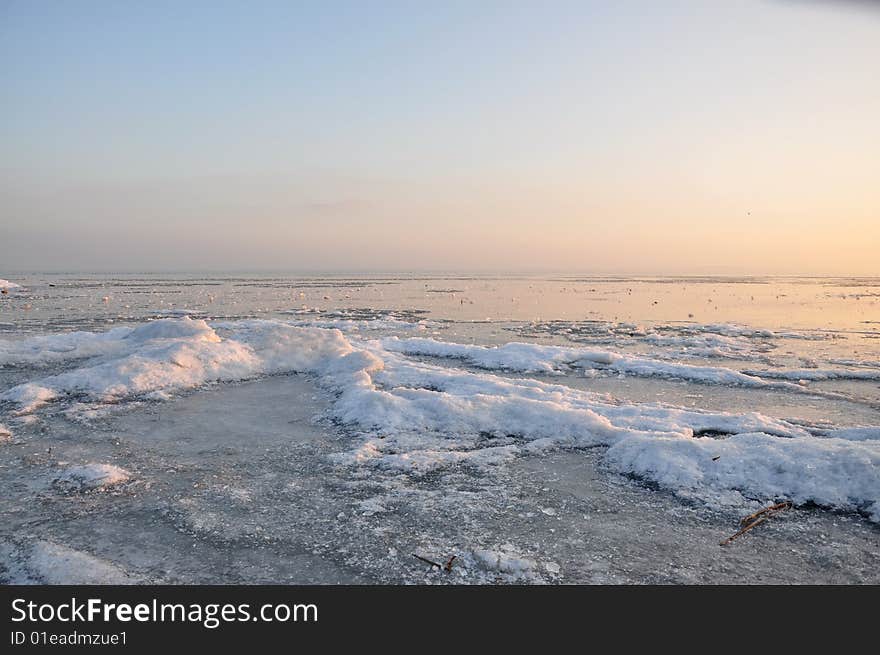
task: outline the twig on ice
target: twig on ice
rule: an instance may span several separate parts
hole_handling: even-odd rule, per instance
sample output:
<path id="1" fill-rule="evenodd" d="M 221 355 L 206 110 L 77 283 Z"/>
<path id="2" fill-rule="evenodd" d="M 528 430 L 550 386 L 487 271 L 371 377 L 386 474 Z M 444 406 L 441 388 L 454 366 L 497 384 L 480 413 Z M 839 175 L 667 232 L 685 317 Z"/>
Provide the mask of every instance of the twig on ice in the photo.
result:
<path id="1" fill-rule="evenodd" d="M 761 516 L 767 514 L 771 516 L 781 511 L 791 508 L 793 504 L 789 501 L 785 501 L 762 509 L 755 513 L 741 519 L 740 524 L 744 525 L 749 523 Z"/>
<path id="2" fill-rule="evenodd" d="M 444 567 L 440 564 L 417 554 L 413 553 L 412 555 L 419 560 L 439 569 Z"/>
<path id="3" fill-rule="evenodd" d="M 790 508 L 794 505 L 789 501 L 785 501 L 762 509 L 757 512 L 742 519 L 740 523 L 743 527 L 737 532 L 721 542 L 720 545 L 727 545 L 742 535 L 751 530 L 758 525 L 766 521 L 780 512 Z"/>

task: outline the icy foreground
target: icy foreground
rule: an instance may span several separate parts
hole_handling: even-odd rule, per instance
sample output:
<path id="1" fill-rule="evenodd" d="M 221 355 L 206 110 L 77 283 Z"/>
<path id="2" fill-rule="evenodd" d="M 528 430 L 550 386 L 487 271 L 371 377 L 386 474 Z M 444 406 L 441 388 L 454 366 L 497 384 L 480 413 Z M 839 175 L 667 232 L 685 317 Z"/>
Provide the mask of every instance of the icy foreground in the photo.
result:
<path id="1" fill-rule="evenodd" d="M 603 463 L 613 471 L 638 476 L 684 497 L 717 508 L 749 508 L 777 499 L 860 513 L 880 523 L 880 442 L 877 427 L 817 431 L 757 413 L 710 412 L 650 403 L 622 403 L 611 397 L 537 379 L 498 375 L 503 372 L 560 375 L 574 371 L 588 376 L 615 375 L 674 378 L 712 385 L 729 385 L 802 394 L 819 393 L 774 375 L 671 362 L 593 349 L 512 343 L 496 347 L 463 345 L 428 339 L 368 339 L 320 327 L 306 327 L 275 320 L 242 320 L 212 323 L 183 316 L 102 332 L 76 332 L 0 342 L 0 365 L 27 367 L 36 374 L 0 394 L 13 423 L 60 405 L 75 414 L 84 401 L 96 405 L 163 399 L 216 382 L 231 382 L 277 374 L 300 373 L 312 376 L 332 397 L 327 415 L 346 429 L 352 442 L 348 450 L 331 456 L 336 465 L 426 475 L 463 463 L 478 469 L 510 463 L 521 457 L 545 457 L 566 448 L 606 447 Z"/>

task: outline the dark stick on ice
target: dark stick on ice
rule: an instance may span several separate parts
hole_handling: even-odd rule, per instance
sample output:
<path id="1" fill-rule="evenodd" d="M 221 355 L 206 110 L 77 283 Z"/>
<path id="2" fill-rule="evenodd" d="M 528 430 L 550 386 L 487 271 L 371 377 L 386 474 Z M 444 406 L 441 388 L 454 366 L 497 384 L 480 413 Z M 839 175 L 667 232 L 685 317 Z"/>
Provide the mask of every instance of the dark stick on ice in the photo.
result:
<path id="1" fill-rule="evenodd" d="M 412 555 L 419 560 L 439 569 L 443 568 L 441 564 L 440 564 L 417 554 L 413 553 Z"/>
<path id="2" fill-rule="evenodd" d="M 752 529 L 769 518 L 768 516 L 763 516 L 742 528 L 738 532 L 719 543 L 723 546 L 729 544 L 740 536 L 744 534 Z"/>
<path id="3" fill-rule="evenodd" d="M 740 520 L 741 525 L 747 524 L 765 514 L 771 516 L 781 511 L 791 508 L 792 504 L 789 500 L 766 507 Z"/>
<path id="4" fill-rule="evenodd" d="M 790 508 L 794 505 L 789 501 L 785 501 L 770 506 L 742 519 L 741 522 L 742 528 L 737 532 L 720 543 L 722 546 L 727 545 L 742 535 L 771 518 L 780 512 Z"/>

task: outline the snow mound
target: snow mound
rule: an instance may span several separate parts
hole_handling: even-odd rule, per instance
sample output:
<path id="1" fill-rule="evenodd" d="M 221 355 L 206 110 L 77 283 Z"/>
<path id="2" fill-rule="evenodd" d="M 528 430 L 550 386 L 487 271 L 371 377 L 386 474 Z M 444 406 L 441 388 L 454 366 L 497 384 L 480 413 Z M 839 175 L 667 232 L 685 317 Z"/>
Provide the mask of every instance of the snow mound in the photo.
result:
<path id="1" fill-rule="evenodd" d="M 121 568 L 110 562 L 82 551 L 49 541 L 39 541 L 32 546 L 25 565 L 29 573 L 41 583 L 53 585 L 121 585 L 134 584 L 140 581 Z"/>
<path id="2" fill-rule="evenodd" d="M 546 582 L 547 578 L 553 579 L 559 576 L 560 566 L 554 562 L 542 562 L 520 555 L 512 550 L 512 546 L 507 545 L 498 550 L 476 549 L 467 554 L 464 559 L 465 563 L 473 565 L 490 573 L 507 582 L 518 582 L 539 583 Z"/>
<path id="3" fill-rule="evenodd" d="M 20 413 L 31 412 L 46 403 L 68 395 L 84 395 L 89 398 L 106 401 L 161 391 L 188 389 L 211 381 L 243 379 L 259 371 L 259 364 L 250 348 L 236 341 L 222 340 L 205 321 L 184 318 L 158 320 L 133 328 L 117 328 L 104 334 L 74 333 L 26 340 L 6 347 L 7 361 L 12 357 L 29 357 L 38 362 L 97 356 L 95 363 L 14 387 L 0 394 L 0 399 L 20 404 Z M 71 348 L 45 350 L 67 342 Z"/>
<path id="4" fill-rule="evenodd" d="M 56 398 L 57 393 L 51 389 L 38 384 L 28 383 L 23 383 L 7 391 L 0 394 L 0 400 L 4 400 L 18 404 L 19 408 L 17 414 L 22 415 L 30 414 L 38 408 Z"/>
<path id="5" fill-rule="evenodd" d="M 163 319 L 152 321 L 136 327 L 120 327 L 101 333 L 78 331 L 38 336 L 16 341 L 0 340 L 0 365 L 10 365 L 47 366 L 74 360 L 90 358 L 117 358 L 132 354 L 147 345 L 161 340 L 198 342 L 202 341 L 215 342 L 220 340 L 205 321 L 188 317 L 181 319 Z"/>
<path id="6" fill-rule="evenodd" d="M 131 474 L 122 468 L 109 464 L 90 463 L 85 465 L 69 467 L 53 480 L 53 485 L 66 491 L 83 491 L 107 488 L 127 481 L 131 478 Z"/>
<path id="7" fill-rule="evenodd" d="M 880 427 L 873 427 L 868 426 L 864 427 L 852 427 L 826 431 L 824 436 L 834 438 L 857 441 L 874 440 L 880 440 Z"/>
<path id="8" fill-rule="evenodd" d="M 814 503 L 821 506 L 866 513 L 875 521 L 880 521 L 880 444 L 868 441 L 858 442 L 842 439 L 811 437 L 784 439 L 761 433 L 741 433 L 725 439 L 702 438 L 680 439 L 661 437 L 648 438 L 636 435 L 623 439 L 608 450 L 606 460 L 612 469 L 653 481 L 683 497 L 699 499 L 707 504 L 722 507 L 738 496 L 726 493 L 733 490 L 744 498 L 764 503 L 775 500 L 789 500 L 797 504 Z"/>
<path id="9" fill-rule="evenodd" d="M 680 379 L 707 384 L 729 385 L 756 388 L 774 388 L 800 393 L 808 392 L 802 386 L 791 382 L 768 381 L 755 374 L 744 373 L 725 367 L 691 365 L 623 354 L 607 351 L 513 342 L 498 346 L 466 345 L 442 342 L 428 338 L 406 338 L 391 337 L 383 341 L 383 346 L 388 350 L 404 354 L 459 359 L 478 368 L 526 373 L 557 373 L 567 368 L 598 370 L 645 377 L 660 377 Z"/>
<path id="10" fill-rule="evenodd" d="M 352 448 L 333 457 L 338 465 L 388 468 L 416 475 L 451 466 L 491 467 L 521 456 L 538 456 L 558 448 L 604 446 L 611 470 L 647 479 L 680 495 L 717 506 L 748 505 L 775 498 L 864 513 L 880 522 L 880 443 L 872 426 L 817 436 L 794 424 L 755 413 L 711 412 L 651 403 L 623 403 L 607 396 L 535 379 L 502 377 L 491 370 L 555 373 L 566 367 L 606 369 L 617 373 L 670 376 L 710 383 L 804 391 L 797 383 L 769 381 L 723 367 L 695 366 L 596 350 L 518 343 L 492 347 L 447 343 L 431 339 L 371 339 L 343 334 L 340 330 L 300 326 L 273 320 L 244 320 L 210 324 L 188 318 L 157 320 L 135 327 L 69 337 L 74 348 L 57 356 L 86 352 L 97 353 L 78 367 L 23 383 L 0 394 L 0 400 L 18 405 L 18 413 L 33 412 L 50 401 L 92 407 L 88 402 L 115 402 L 135 398 L 162 400 L 179 391 L 219 381 L 235 381 L 261 375 L 304 373 L 334 395 L 327 415 L 352 435 Z M 40 349 L 65 342 L 42 336 L 2 350 L 40 360 Z M 482 371 L 434 365 L 412 357 L 429 356 L 465 360 Z"/>
<path id="11" fill-rule="evenodd" d="M 835 368 L 837 369 L 808 369 L 764 370 L 746 371 L 750 375 L 759 376 L 763 378 L 769 378 L 791 380 L 824 381 L 831 380 L 880 380 L 880 369 L 871 370 L 867 368 L 859 369 Z"/>

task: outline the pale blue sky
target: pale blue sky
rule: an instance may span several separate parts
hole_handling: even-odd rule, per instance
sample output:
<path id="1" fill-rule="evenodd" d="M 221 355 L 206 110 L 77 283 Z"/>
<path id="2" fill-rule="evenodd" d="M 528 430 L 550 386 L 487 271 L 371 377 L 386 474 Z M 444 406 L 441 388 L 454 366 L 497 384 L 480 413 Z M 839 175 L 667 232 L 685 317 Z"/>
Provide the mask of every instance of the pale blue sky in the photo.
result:
<path id="1" fill-rule="evenodd" d="M 0 2 L 0 174 L 0 270 L 64 270 L 559 270 L 609 272 L 818 272 L 880 275 L 876 258 L 880 234 L 880 9 L 858 2 L 422 2 Z"/>

